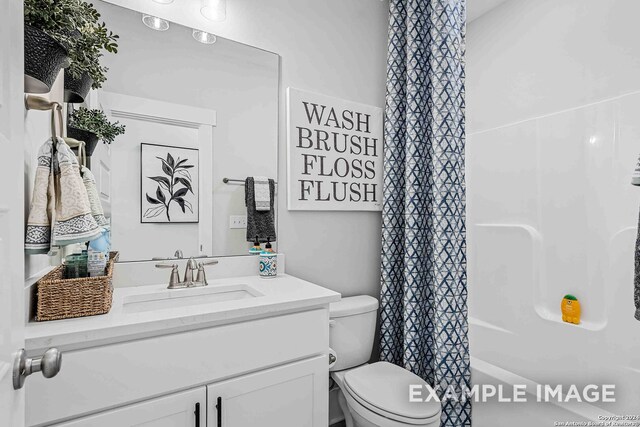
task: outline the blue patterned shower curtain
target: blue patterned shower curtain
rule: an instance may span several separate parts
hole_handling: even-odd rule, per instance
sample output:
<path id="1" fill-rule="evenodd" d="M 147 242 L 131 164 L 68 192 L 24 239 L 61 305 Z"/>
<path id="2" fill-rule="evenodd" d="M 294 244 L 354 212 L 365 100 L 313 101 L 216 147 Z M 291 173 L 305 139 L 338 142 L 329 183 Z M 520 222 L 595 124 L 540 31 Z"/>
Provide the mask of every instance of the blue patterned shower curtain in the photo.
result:
<path id="1" fill-rule="evenodd" d="M 381 359 L 400 365 L 420 376 L 435 388 L 442 400 L 441 426 L 471 426 L 471 402 L 465 399 L 470 383 L 467 306 L 464 156 L 465 142 L 464 60 L 465 44 L 465 0 L 390 0 L 390 14 L 385 121 L 384 198 L 382 236 L 381 317 Z"/>

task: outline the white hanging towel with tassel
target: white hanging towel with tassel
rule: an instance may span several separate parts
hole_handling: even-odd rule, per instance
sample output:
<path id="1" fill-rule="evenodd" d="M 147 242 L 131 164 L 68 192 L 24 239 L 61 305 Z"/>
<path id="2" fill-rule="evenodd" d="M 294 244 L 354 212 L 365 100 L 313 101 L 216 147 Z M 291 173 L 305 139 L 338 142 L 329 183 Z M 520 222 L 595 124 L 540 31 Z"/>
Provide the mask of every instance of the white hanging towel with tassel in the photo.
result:
<path id="1" fill-rule="evenodd" d="M 39 151 L 37 168 L 32 201 L 28 218 L 25 242 L 26 251 L 32 253 L 46 253 L 52 244 L 61 246 L 89 241 L 100 236 L 101 230 L 92 214 L 86 189 L 80 174 L 79 164 L 74 154 L 62 138 L 55 138 L 56 150 L 53 154 L 54 139 L 47 140 Z"/>

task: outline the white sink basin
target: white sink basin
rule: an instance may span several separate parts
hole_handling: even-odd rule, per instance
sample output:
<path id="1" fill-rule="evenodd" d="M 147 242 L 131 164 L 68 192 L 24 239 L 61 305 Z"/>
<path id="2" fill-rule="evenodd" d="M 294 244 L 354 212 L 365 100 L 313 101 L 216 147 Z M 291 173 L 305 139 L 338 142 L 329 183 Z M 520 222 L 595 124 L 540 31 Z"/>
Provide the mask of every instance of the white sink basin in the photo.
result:
<path id="1" fill-rule="evenodd" d="M 150 293 L 130 295 L 126 296 L 123 300 L 123 310 L 126 312 L 141 312 L 174 308 L 198 305 L 219 303 L 263 296 L 262 294 L 249 285 L 243 284 L 233 284 L 229 285 L 217 285 L 202 287 L 166 290 Z"/>

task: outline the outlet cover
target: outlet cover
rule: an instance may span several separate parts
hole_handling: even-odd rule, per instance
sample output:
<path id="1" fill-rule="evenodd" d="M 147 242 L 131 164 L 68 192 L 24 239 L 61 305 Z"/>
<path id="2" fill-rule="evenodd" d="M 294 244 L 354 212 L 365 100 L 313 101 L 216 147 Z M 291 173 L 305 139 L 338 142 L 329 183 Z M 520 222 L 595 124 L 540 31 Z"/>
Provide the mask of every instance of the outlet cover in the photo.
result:
<path id="1" fill-rule="evenodd" d="M 247 227 L 247 216 L 245 215 L 231 215 L 229 218 L 229 228 L 232 229 L 246 229 Z"/>

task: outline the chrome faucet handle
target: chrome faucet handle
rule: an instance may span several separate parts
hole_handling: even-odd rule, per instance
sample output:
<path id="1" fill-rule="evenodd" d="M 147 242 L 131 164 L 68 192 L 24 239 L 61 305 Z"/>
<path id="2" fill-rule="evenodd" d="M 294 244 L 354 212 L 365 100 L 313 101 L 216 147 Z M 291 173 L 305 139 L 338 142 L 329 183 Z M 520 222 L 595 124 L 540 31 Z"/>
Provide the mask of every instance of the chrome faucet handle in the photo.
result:
<path id="1" fill-rule="evenodd" d="M 178 265 L 176 264 L 156 264 L 155 267 L 158 268 L 170 268 L 172 269 L 169 281 L 168 289 L 174 289 L 180 287 L 180 281 L 178 269 Z"/>
<path id="2" fill-rule="evenodd" d="M 205 266 L 218 264 L 218 260 L 210 260 L 208 261 L 200 262 L 198 263 L 198 267 L 197 276 L 195 282 L 202 285 L 203 286 L 208 286 L 208 282 L 207 282 L 205 270 Z"/>
<path id="3" fill-rule="evenodd" d="M 177 264 L 155 264 L 155 267 L 158 268 L 177 268 Z"/>

